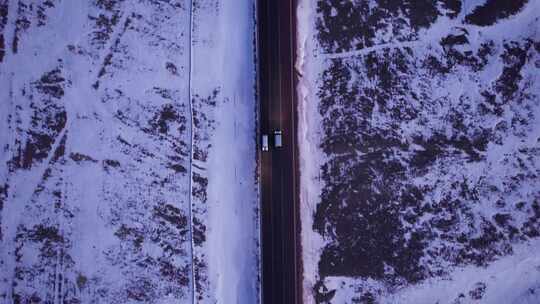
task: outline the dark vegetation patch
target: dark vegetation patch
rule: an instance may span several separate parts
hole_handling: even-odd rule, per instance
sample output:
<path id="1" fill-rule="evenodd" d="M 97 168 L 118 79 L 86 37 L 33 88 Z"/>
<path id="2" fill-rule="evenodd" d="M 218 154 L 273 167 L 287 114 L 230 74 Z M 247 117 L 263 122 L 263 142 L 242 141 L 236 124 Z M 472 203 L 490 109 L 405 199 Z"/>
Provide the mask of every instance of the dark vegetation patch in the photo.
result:
<path id="1" fill-rule="evenodd" d="M 120 17 L 119 13 L 116 12 L 112 14 L 106 14 L 104 13 L 97 16 L 88 16 L 89 20 L 94 22 L 94 26 L 91 28 L 93 29 L 92 42 L 100 48 L 104 47 L 106 42 L 110 39 L 116 25 L 118 24 Z"/>
<path id="2" fill-rule="evenodd" d="M 463 29 L 461 34 L 450 34 L 442 39 L 440 44 L 444 47 L 458 45 L 462 45 L 470 43 L 467 37 L 467 31 Z"/>
<path id="3" fill-rule="evenodd" d="M 57 68 L 43 75 L 40 80 L 34 83 L 35 87 L 43 94 L 59 99 L 64 95 L 64 90 L 63 86 L 65 79 L 61 74 L 61 69 Z"/>
<path id="4" fill-rule="evenodd" d="M 188 286 L 190 279 L 188 275 L 190 270 L 188 265 L 181 267 L 173 264 L 170 260 L 164 259 L 160 259 L 158 263 L 159 267 L 159 272 L 162 278 L 169 281 L 169 282 L 173 282 L 181 286 Z"/>
<path id="5" fill-rule="evenodd" d="M 446 15 L 451 18 L 453 18 L 457 17 L 460 12 L 462 7 L 462 3 L 461 0 L 444 0 L 446 1 L 441 1 L 442 5 L 442 7 L 448 10 L 447 14 Z"/>
<path id="6" fill-rule="evenodd" d="M 0 30 L 0 63 L 2 62 L 5 56 L 6 51 L 5 48 L 5 39 L 3 34 Z"/>
<path id="7" fill-rule="evenodd" d="M 30 135 L 25 144 L 25 147 L 21 154 L 17 155 L 14 162 L 16 168 L 30 169 L 34 163 L 42 160 L 46 158 L 54 142 L 54 138 L 47 134 L 39 133 L 32 131 L 28 131 L 28 135 Z"/>
<path id="8" fill-rule="evenodd" d="M 206 162 L 208 155 L 208 150 L 210 147 L 210 141 L 209 141 L 211 132 L 215 129 L 215 121 L 210 114 L 213 113 L 213 108 L 216 106 L 220 92 L 220 88 L 216 88 L 209 96 L 204 97 L 197 94 L 192 98 L 193 112 L 193 121 L 194 133 L 193 138 L 194 142 L 193 149 L 193 158 L 198 161 Z"/>
<path id="9" fill-rule="evenodd" d="M 37 25 L 38 27 L 45 26 L 46 24 L 47 19 L 47 15 L 46 13 L 48 9 L 54 8 L 55 5 L 53 0 L 46 0 L 41 3 L 37 5 L 36 11 L 37 21 Z"/>
<path id="10" fill-rule="evenodd" d="M 89 156 L 81 153 L 70 153 L 69 157 L 74 161 L 78 163 L 85 162 L 90 162 L 95 163 L 98 161 Z"/>
<path id="11" fill-rule="evenodd" d="M 504 45 L 505 50 L 501 57 L 504 64 L 503 72 L 497 81 L 495 87 L 496 91 L 501 93 L 503 98 L 503 102 L 506 103 L 510 100 L 519 89 L 519 84 L 522 79 L 521 71 L 527 61 L 527 54 L 532 45 L 532 41 L 527 41 L 523 46 L 516 42 L 509 42 Z"/>
<path id="12" fill-rule="evenodd" d="M 374 41 L 378 29 L 384 29 L 392 31 L 392 35 L 399 41 L 412 40 L 416 31 L 432 24 L 441 13 L 436 9 L 439 1 L 450 11 L 449 15 L 455 16 L 461 5 L 459 0 L 441 1 L 419 0 L 393 1 L 377 1 L 375 6 L 371 8 L 371 3 L 363 1 L 350 1 L 330 0 L 330 1 L 317 1 L 317 13 L 319 14 L 317 22 L 318 39 L 326 52 L 339 52 L 362 49 L 381 42 Z"/>
<path id="13" fill-rule="evenodd" d="M 149 123 L 152 128 L 156 129 L 159 133 L 164 134 L 168 134 L 171 126 L 175 126 L 180 123 L 180 132 L 183 132 L 186 128 L 186 118 L 178 113 L 178 110 L 171 104 L 166 104 L 161 107 L 158 113 L 155 114 L 153 118 Z"/>
<path id="14" fill-rule="evenodd" d="M 3 207 L 8 196 L 9 185 L 7 183 L 3 185 L 0 185 L 0 240 L 4 239 L 3 238 L 3 234 L 1 226 L 2 220 L 2 213 Z"/>
<path id="15" fill-rule="evenodd" d="M 507 214 L 496 213 L 493 217 L 496 224 L 502 227 L 506 226 L 512 218 L 511 214 L 505 213 Z"/>
<path id="16" fill-rule="evenodd" d="M 12 42 L 12 51 L 14 54 L 18 53 L 20 36 L 25 31 L 30 27 L 31 23 L 27 16 L 29 13 L 29 7 L 23 1 L 17 1 L 17 12 L 16 10 L 17 17 L 15 23 L 15 27 L 14 34 Z"/>
<path id="17" fill-rule="evenodd" d="M 133 227 L 130 227 L 124 224 L 122 224 L 117 230 L 114 235 L 121 239 L 119 240 L 132 242 L 134 246 L 137 250 L 141 250 L 143 242 L 144 242 L 144 231 L 141 230 Z"/>
<path id="18" fill-rule="evenodd" d="M 169 257 L 173 255 L 178 255 L 183 256 L 186 254 L 182 244 L 188 241 L 189 233 L 189 220 L 182 210 L 171 204 L 166 203 L 154 206 L 152 211 L 153 229 L 149 234 L 150 236 L 150 240 L 161 247 L 165 251 L 165 256 Z"/>
<path id="19" fill-rule="evenodd" d="M 150 303 L 157 298 L 156 292 L 157 288 L 156 284 L 148 278 L 138 276 L 137 278 L 133 278 L 129 283 L 125 291 L 127 300 L 136 301 L 142 303 Z"/>
<path id="20" fill-rule="evenodd" d="M 469 295 L 471 299 L 476 300 L 481 300 L 485 292 L 486 288 L 487 287 L 485 283 L 481 282 L 477 282 L 472 290 L 469 291 Z"/>
<path id="21" fill-rule="evenodd" d="M 194 216 L 193 221 L 193 241 L 195 245 L 200 246 L 206 241 L 206 226 L 202 223 L 200 219 Z"/>
<path id="22" fill-rule="evenodd" d="M 170 164 L 169 163 L 168 168 L 171 169 L 177 173 L 187 173 L 187 169 L 183 166 L 180 164 Z"/>
<path id="23" fill-rule="evenodd" d="M 506 0 L 487 0 L 485 4 L 477 7 L 473 11 L 473 12 L 465 17 L 465 21 L 468 23 L 477 25 L 482 26 L 487 26 L 495 24 L 498 21 L 516 14 L 524 7 L 528 0 L 514 0 L 510 1 Z"/>
<path id="24" fill-rule="evenodd" d="M 136 221 L 129 224 L 120 224 L 115 234 L 123 244 L 106 252 L 108 259 L 115 265 L 119 265 L 133 279 L 124 286 L 125 297 L 136 301 L 153 301 L 157 296 L 157 290 L 154 280 L 148 279 L 154 276 L 163 278 L 163 282 L 168 282 L 164 287 L 167 294 L 179 297 L 184 294 L 184 288 L 189 285 L 190 264 L 184 263 L 179 263 L 179 258 L 186 257 L 185 245 L 188 240 L 189 233 L 188 219 L 180 208 L 169 203 L 159 202 L 146 211 L 146 220 Z M 153 253 L 149 255 L 146 251 L 144 243 L 151 243 L 161 248 L 162 254 Z M 122 221 L 122 217 L 134 216 L 130 212 L 132 208 L 127 208 L 119 213 L 114 214 L 119 217 L 114 219 L 113 222 Z"/>
<path id="25" fill-rule="evenodd" d="M 455 135 L 450 138 L 441 133 L 436 133 L 428 138 L 416 137 L 412 138 L 414 143 L 422 147 L 423 150 L 415 151 L 410 163 L 412 167 L 420 168 L 424 168 L 432 164 L 437 159 L 449 154 L 464 153 L 465 158 L 469 161 L 477 162 L 483 160 L 482 153 L 486 151 L 487 145 L 489 141 L 489 130 L 483 130 L 474 136 L 459 135 Z"/>
<path id="26" fill-rule="evenodd" d="M 187 217 L 183 215 L 182 211 L 178 208 L 170 204 L 159 205 L 154 207 L 153 211 L 153 215 L 156 219 L 164 221 L 162 224 L 166 223 L 175 227 L 182 236 L 186 235 L 188 231 L 188 222 Z"/>
<path id="27" fill-rule="evenodd" d="M 35 242 L 49 242 L 60 243 L 64 242 L 64 237 L 60 233 L 58 228 L 53 226 L 46 226 L 39 224 L 29 230 L 25 231 L 25 237 Z"/>
<path id="28" fill-rule="evenodd" d="M 208 203 L 207 202 L 207 194 L 208 182 L 208 178 L 196 172 L 193 172 L 193 178 L 192 176 L 193 182 L 192 195 L 200 202 L 204 204 Z"/>
<path id="29" fill-rule="evenodd" d="M 20 168 L 27 169 L 31 168 L 34 163 L 44 160 L 48 156 L 57 137 L 64 128 L 67 120 L 67 115 L 62 103 L 60 101 L 64 94 L 64 88 L 67 82 L 61 75 L 61 70 L 58 68 L 44 74 L 39 80 L 32 83 L 32 93 L 29 97 L 31 101 L 30 105 L 31 115 L 31 122 L 30 129 L 26 131 L 27 135 L 27 140 L 11 162 L 14 169 Z"/>
<path id="30" fill-rule="evenodd" d="M 524 223 L 520 229 L 521 232 L 528 237 L 533 238 L 540 237 L 540 198 L 538 198 L 532 203 L 531 207 L 528 211 L 532 214 L 528 220 Z M 538 193 L 539 197 L 540 197 L 540 193 Z"/>
<path id="31" fill-rule="evenodd" d="M 184 157 L 188 157 L 192 149 L 185 140 L 185 136 L 189 123 L 186 115 L 190 114 L 186 110 L 186 106 L 177 102 L 175 98 L 177 92 L 168 89 L 153 87 L 153 93 L 164 99 L 165 103 L 157 107 L 149 107 L 144 110 L 150 113 L 150 117 L 143 126 L 137 121 L 130 117 L 128 113 L 118 112 L 116 117 L 127 125 L 135 125 L 144 133 L 158 140 L 166 143 L 170 146 L 171 152 L 167 157 L 168 161 L 168 167 L 179 173 L 185 173 Z M 122 138 L 121 143 L 128 147 L 132 147 L 137 146 L 128 143 Z M 152 157 L 149 152 L 144 150 L 140 147 L 145 156 Z"/>
<path id="32" fill-rule="evenodd" d="M 79 289 L 80 290 L 84 290 L 86 287 L 88 282 L 88 278 L 82 274 L 80 272 L 77 276 L 76 281 L 77 286 Z"/>
<path id="33" fill-rule="evenodd" d="M 4 28 L 7 23 L 8 11 L 8 1 L 6 0 L 4 0 L 0 2 L 0 32 L 4 33 L 3 32 Z"/>
<path id="34" fill-rule="evenodd" d="M 14 54 L 18 53 L 20 46 L 20 41 L 21 37 L 32 25 L 33 20 L 35 26 L 40 27 L 46 25 L 47 17 L 47 11 L 55 6 L 56 1 L 46 0 L 39 3 L 34 3 L 28 4 L 23 1 L 17 1 L 17 8 L 15 13 L 16 15 L 14 34 L 11 47 Z M 8 8 L 7 3 L 9 1 L 3 1 L 0 5 L 0 33 L 2 44 L 3 42 L 3 36 L 2 36 L 5 25 L 7 21 Z M 0 62 L 2 61 L 0 53 Z M 0 49 L 4 49 L 1 46 Z"/>
<path id="35" fill-rule="evenodd" d="M 166 69 L 173 75 L 178 76 L 178 69 L 175 64 L 174 64 L 171 62 L 166 62 Z"/>
<path id="36" fill-rule="evenodd" d="M 373 304 L 377 303 L 377 301 L 375 297 L 372 293 L 368 292 L 367 292 L 365 293 L 364 293 L 355 301 L 352 303 L 367 304 Z"/>
<path id="37" fill-rule="evenodd" d="M 100 85 L 100 78 L 106 75 L 108 67 L 113 64 L 113 58 L 115 54 L 120 53 L 124 53 L 128 52 L 120 47 L 122 37 L 125 33 L 129 27 L 131 23 L 131 18 L 127 17 L 124 23 L 121 31 L 116 38 L 113 43 L 109 50 L 109 52 L 104 58 L 97 76 L 97 79 L 92 86 L 96 91 Z M 112 25 L 106 24 L 105 26 L 105 30 L 104 41 L 99 41 L 102 45 L 113 31 L 113 27 L 117 24 L 118 20 L 116 19 Z M 114 15 L 113 17 L 119 15 Z"/>
<path id="38" fill-rule="evenodd" d="M 95 16 L 89 15 L 88 17 L 90 21 L 94 22 L 92 37 L 92 43 L 100 49 L 104 47 L 109 39 L 110 39 L 115 27 L 120 20 L 121 13 L 120 6 L 121 1 L 115 0 L 95 0 L 95 4 L 97 8 L 101 9 L 100 13 Z"/>
<path id="39" fill-rule="evenodd" d="M 119 8 L 119 3 L 123 2 L 122 1 L 114 0 L 96 0 L 95 2 L 97 7 L 103 9 L 107 11 L 112 11 Z"/>
<path id="40" fill-rule="evenodd" d="M 3 1 L 0 1 L 0 63 L 2 63 L 4 57 L 6 52 L 5 42 L 4 31 L 5 26 L 7 22 L 8 10 L 8 4 L 7 0 Z"/>
<path id="41" fill-rule="evenodd" d="M 314 285 L 314 291 L 315 299 L 316 303 L 330 303 L 330 300 L 335 296 L 336 290 L 334 289 L 330 290 L 320 281 Z"/>
<path id="42" fill-rule="evenodd" d="M 493 41 L 488 41 L 481 44 L 480 48 L 474 52 L 469 44 L 469 34 L 467 30 L 463 28 L 454 28 L 450 34 L 441 39 L 440 43 L 443 48 L 445 53 L 442 61 L 433 57 L 427 61 L 432 64 L 431 68 L 436 72 L 447 73 L 451 72 L 455 67 L 469 67 L 474 72 L 480 71 L 485 67 L 488 62 L 488 57 L 494 54 L 494 45 Z"/>
<path id="43" fill-rule="evenodd" d="M 188 285 L 190 269 L 189 264 L 178 263 L 178 258 L 186 256 L 184 245 L 188 240 L 189 227 L 187 218 L 179 208 L 167 203 L 158 203 L 148 210 L 148 220 L 120 224 L 115 234 L 123 244 L 114 251 L 108 251 L 106 254 L 113 264 L 120 264 L 131 276 L 135 281 L 148 281 L 143 284 L 128 283 L 125 287 L 126 297 L 133 299 L 149 300 L 156 291 L 153 281 L 148 279 L 151 273 L 162 278 L 168 283 L 171 293 L 177 295 L 184 292 L 179 287 Z M 143 245 L 151 243 L 161 248 L 162 253 L 149 255 Z M 131 216 L 128 209 L 122 212 L 122 216 Z"/>
<path id="44" fill-rule="evenodd" d="M 53 302 L 54 292 L 44 292 L 36 293 L 34 289 L 29 289 L 26 287 L 33 286 L 39 282 L 40 286 L 52 286 L 60 280 L 64 283 L 63 276 L 63 272 L 71 272 L 75 264 L 74 260 L 67 252 L 71 246 L 71 242 L 68 235 L 64 235 L 64 231 L 61 231 L 56 224 L 48 223 L 43 223 L 28 227 L 19 224 L 15 240 L 15 246 L 14 250 L 15 260 L 14 274 L 12 284 L 12 288 L 14 303 L 30 303 Z M 63 292 L 63 297 L 66 303 L 76 303 L 78 298 L 73 289 L 67 288 Z M 57 272 L 59 265 L 64 269 L 62 273 Z M 57 273 L 58 276 L 49 275 Z"/>
<path id="45" fill-rule="evenodd" d="M 106 172 L 110 172 L 111 169 L 115 168 L 115 169 L 120 167 L 120 162 L 116 160 L 110 159 L 106 159 L 102 161 L 102 165 L 104 169 Z"/>
<path id="46" fill-rule="evenodd" d="M 207 290 L 208 286 L 208 268 L 206 263 L 204 259 L 200 259 L 198 256 L 194 256 L 194 278 L 195 282 L 196 290 L 201 291 Z M 205 293 L 201 292 L 197 292 L 196 295 L 198 301 L 203 301 Z"/>

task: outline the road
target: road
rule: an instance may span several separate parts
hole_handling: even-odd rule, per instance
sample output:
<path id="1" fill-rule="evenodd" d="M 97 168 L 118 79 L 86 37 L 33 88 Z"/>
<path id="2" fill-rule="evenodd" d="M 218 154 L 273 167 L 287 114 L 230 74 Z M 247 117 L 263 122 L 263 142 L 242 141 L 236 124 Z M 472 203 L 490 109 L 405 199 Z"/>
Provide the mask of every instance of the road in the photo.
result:
<path id="1" fill-rule="evenodd" d="M 263 304 L 278 304 L 301 303 L 301 271 L 299 243 L 299 218 L 297 184 L 296 113 L 296 100 L 294 70 L 296 24 L 294 15 L 295 0 L 258 0 L 259 80 L 260 104 L 260 134 L 270 134 L 270 151 L 262 152 L 261 163 L 262 244 L 262 264 Z M 273 146 L 273 134 L 274 130 L 283 130 L 283 147 L 277 148 Z"/>

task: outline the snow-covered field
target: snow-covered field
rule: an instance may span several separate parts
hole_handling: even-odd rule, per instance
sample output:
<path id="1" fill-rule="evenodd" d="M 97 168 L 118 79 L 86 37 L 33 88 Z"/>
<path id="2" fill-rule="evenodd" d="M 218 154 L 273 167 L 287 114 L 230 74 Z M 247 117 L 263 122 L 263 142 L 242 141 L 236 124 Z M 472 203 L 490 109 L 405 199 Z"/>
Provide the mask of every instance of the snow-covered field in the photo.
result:
<path id="1" fill-rule="evenodd" d="M 0 0 L 0 303 L 259 303 L 259 232 L 255 141 L 256 119 L 254 45 L 254 1 L 118 0 L 68 1 L 64 0 Z"/>
<path id="2" fill-rule="evenodd" d="M 298 25 L 299 119 L 301 182 L 302 239 L 304 263 L 304 301 L 310 303 L 540 303 L 540 114 L 540 1 L 458 0 L 418 1 L 317 1 L 301 0 L 297 11 Z"/>

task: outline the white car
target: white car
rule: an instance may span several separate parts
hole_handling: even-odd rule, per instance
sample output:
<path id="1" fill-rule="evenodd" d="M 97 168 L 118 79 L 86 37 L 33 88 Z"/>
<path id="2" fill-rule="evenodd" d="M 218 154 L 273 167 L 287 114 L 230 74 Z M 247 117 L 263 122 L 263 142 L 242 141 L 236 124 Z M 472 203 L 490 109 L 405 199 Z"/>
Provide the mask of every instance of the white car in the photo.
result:
<path id="1" fill-rule="evenodd" d="M 280 130 L 275 130 L 274 133 L 274 145 L 277 149 L 278 148 L 282 147 L 282 131 Z"/>
<path id="2" fill-rule="evenodd" d="M 268 135 L 267 134 L 263 134 L 262 137 L 262 151 L 268 151 L 269 149 L 268 139 Z"/>

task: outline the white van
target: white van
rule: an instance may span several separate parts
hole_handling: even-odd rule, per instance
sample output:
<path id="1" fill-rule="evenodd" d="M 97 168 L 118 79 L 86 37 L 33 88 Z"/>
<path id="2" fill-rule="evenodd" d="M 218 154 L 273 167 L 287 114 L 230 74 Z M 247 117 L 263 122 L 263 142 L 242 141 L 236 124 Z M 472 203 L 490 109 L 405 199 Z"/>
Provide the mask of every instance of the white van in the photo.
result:
<path id="1" fill-rule="evenodd" d="M 269 149 L 268 139 L 268 135 L 267 134 L 263 134 L 262 137 L 262 151 L 268 151 Z"/>
<path id="2" fill-rule="evenodd" d="M 282 131 L 280 130 L 275 130 L 274 133 L 274 144 L 276 148 L 278 148 L 282 147 Z"/>

